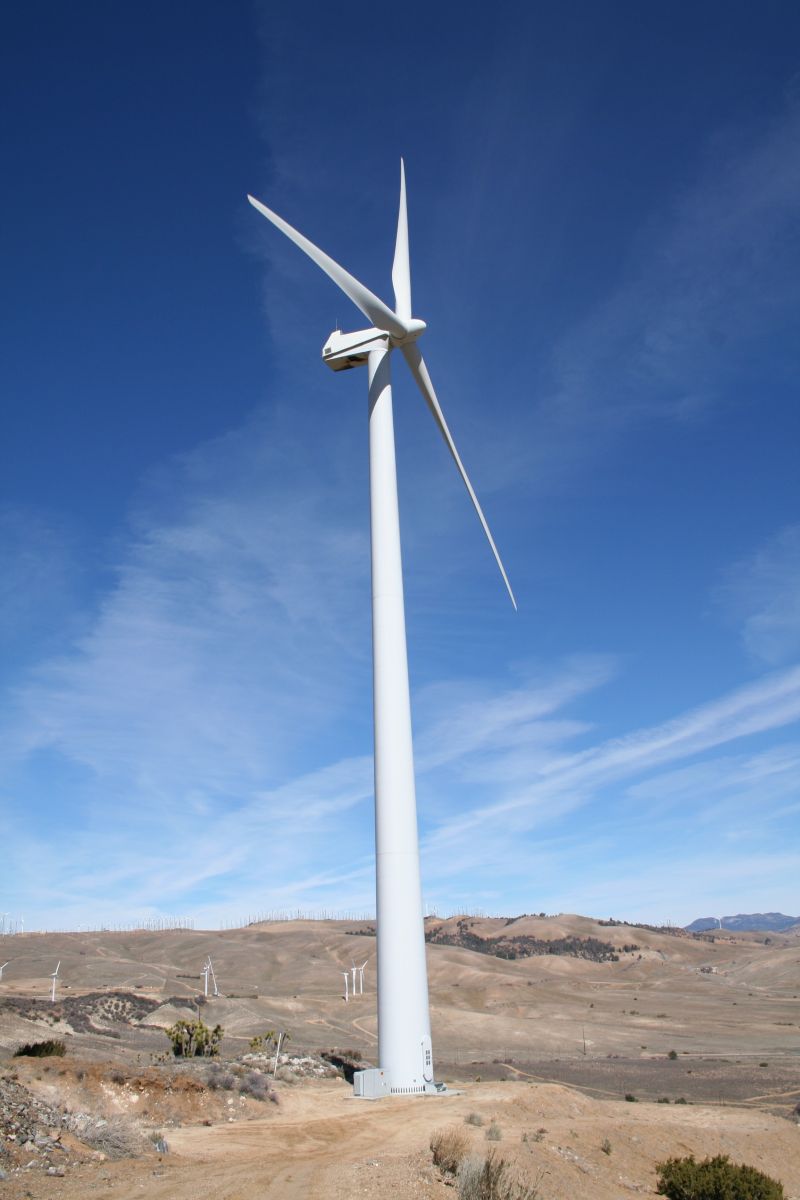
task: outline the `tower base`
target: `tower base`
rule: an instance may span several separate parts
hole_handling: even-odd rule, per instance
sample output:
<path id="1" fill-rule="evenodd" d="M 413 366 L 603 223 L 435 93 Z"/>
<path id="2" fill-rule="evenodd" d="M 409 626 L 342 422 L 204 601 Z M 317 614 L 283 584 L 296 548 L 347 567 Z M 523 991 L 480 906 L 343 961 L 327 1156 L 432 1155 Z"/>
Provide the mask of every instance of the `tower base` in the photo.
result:
<path id="1" fill-rule="evenodd" d="M 353 1073 L 353 1097 L 368 1100 L 375 1100 L 393 1095 L 401 1096 L 416 1095 L 455 1095 L 460 1093 L 447 1087 L 444 1083 L 431 1081 L 407 1086 L 392 1086 L 388 1072 L 380 1068 L 371 1068 Z"/>

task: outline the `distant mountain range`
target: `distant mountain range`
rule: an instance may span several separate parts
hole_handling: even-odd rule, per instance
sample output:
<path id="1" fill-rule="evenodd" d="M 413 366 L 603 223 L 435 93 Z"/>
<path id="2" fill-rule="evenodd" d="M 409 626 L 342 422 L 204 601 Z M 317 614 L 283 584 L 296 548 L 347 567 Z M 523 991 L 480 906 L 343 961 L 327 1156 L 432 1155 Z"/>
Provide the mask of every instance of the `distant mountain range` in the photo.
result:
<path id="1" fill-rule="evenodd" d="M 685 927 L 688 932 L 703 932 L 721 928 L 730 931 L 783 931 L 799 923 L 800 917 L 795 917 L 775 912 L 754 914 L 739 914 L 734 916 L 712 917 L 699 918 Z"/>

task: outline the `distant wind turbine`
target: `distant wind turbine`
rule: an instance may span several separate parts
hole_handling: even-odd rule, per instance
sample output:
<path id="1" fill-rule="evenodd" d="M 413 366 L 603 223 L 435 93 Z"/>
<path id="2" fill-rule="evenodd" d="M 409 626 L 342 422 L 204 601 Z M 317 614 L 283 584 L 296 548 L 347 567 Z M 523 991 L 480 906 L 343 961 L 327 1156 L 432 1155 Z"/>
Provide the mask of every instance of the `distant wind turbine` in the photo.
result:
<path id="1" fill-rule="evenodd" d="M 55 970 L 50 977 L 52 982 L 51 985 L 51 1002 L 55 1002 L 56 984 L 60 967 L 60 959 Z"/>
<path id="2" fill-rule="evenodd" d="M 400 349 L 465 485 L 515 608 L 516 602 L 492 535 L 447 425 L 417 343 L 427 325 L 413 317 L 404 165 L 401 160 L 400 199 L 392 277 L 395 299 L 394 310 L 273 211 L 249 195 L 249 202 L 330 277 L 372 324 L 352 334 L 333 331 L 323 349 L 322 358 L 335 372 L 366 365 L 368 372 L 374 699 L 378 1036 L 379 1068 L 355 1074 L 356 1096 L 445 1091 L 434 1079 L 420 874 L 391 386 L 390 359 L 393 349 Z"/>
<path id="3" fill-rule="evenodd" d="M 359 967 L 357 969 L 359 973 L 359 994 L 363 994 L 364 970 L 369 960 L 365 960 L 365 962 Z"/>
<path id="4" fill-rule="evenodd" d="M 344 978 L 345 984 L 345 993 L 344 998 L 346 1003 L 349 1002 L 349 985 L 350 971 L 344 971 L 340 973 L 342 973 Z"/>
<path id="5" fill-rule="evenodd" d="M 5 967 L 9 965 L 10 960 L 0 965 L 0 982 L 2 981 L 3 971 Z"/>
<path id="6" fill-rule="evenodd" d="M 219 994 L 217 984 L 210 956 L 209 955 L 201 971 L 204 982 L 204 997 L 208 996 L 209 977 L 211 978 L 213 986 L 213 994 L 216 998 Z"/>

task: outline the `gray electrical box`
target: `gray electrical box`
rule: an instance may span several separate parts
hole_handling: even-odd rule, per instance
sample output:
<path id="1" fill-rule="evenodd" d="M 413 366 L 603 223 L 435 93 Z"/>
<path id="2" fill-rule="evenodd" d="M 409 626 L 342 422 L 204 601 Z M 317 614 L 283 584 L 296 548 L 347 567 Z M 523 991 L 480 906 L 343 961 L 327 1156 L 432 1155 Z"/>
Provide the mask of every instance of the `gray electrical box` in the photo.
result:
<path id="1" fill-rule="evenodd" d="M 379 1068 L 372 1068 L 353 1073 L 354 1097 L 366 1099 L 378 1099 L 390 1094 L 390 1083 L 387 1073 Z"/>

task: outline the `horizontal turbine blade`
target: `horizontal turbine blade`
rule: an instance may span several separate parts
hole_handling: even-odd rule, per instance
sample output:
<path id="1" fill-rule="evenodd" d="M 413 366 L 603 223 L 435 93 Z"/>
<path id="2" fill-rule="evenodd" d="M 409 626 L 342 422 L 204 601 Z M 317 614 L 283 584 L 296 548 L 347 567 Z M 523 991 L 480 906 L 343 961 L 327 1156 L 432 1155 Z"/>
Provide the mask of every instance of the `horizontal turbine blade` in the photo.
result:
<path id="1" fill-rule="evenodd" d="M 399 317 L 382 301 L 331 258 L 280 217 L 249 194 L 248 201 L 255 208 L 311 258 L 353 302 L 374 326 L 399 338 L 407 336 L 410 330 L 408 323 Z"/>
<path id="2" fill-rule="evenodd" d="M 517 609 L 517 604 L 505 570 L 482 510 L 458 453 L 439 404 L 423 359 L 416 343 L 400 346 L 403 354 L 454 460 L 472 501 L 499 568 L 515 610 Z"/>

